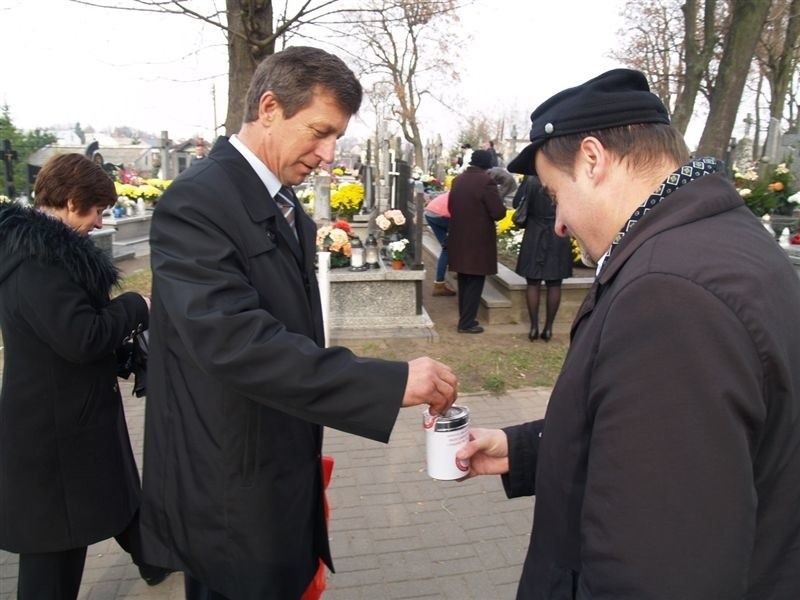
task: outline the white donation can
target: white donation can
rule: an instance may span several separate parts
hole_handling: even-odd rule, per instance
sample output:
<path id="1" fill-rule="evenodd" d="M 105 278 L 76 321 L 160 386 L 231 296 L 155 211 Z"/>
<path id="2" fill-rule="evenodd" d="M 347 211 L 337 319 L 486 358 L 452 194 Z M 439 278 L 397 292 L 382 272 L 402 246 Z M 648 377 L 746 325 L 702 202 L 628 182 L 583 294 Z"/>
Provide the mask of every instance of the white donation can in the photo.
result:
<path id="1" fill-rule="evenodd" d="M 469 411 L 467 407 L 453 405 L 444 415 L 431 415 L 428 408 L 423 414 L 423 426 L 426 432 L 426 447 L 427 469 L 428 474 L 431 478 L 439 480 L 456 480 L 465 477 L 469 471 L 469 461 L 461 461 L 456 458 L 456 453 L 469 442 Z"/>

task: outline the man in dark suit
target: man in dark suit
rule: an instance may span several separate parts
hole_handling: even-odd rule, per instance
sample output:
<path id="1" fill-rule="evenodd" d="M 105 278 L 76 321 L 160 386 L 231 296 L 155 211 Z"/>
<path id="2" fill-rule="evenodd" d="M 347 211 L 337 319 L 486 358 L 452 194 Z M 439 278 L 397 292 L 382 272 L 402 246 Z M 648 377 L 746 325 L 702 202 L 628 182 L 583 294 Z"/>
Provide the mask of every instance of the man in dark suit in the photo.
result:
<path id="1" fill-rule="evenodd" d="M 323 425 L 386 442 L 400 407 L 429 403 L 433 412 L 445 412 L 456 398 L 456 378 L 447 366 L 425 357 L 405 363 L 359 358 L 343 347 L 324 348 L 322 313 L 314 267 L 316 227 L 299 206 L 292 191 L 320 162 L 333 163 L 335 144 L 361 103 L 361 86 L 342 60 L 318 49 L 295 46 L 267 58 L 255 71 L 247 94 L 244 121 L 238 135 L 219 139 L 208 157 L 190 167 L 167 189 L 154 213 L 151 234 L 153 281 L 150 369 L 145 434 L 142 520 L 147 554 L 155 564 L 185 571 L 187 598 L 298 599 L 307 589 L 321 561 L 332 568 L 324 511 L 321 454 Z"/>

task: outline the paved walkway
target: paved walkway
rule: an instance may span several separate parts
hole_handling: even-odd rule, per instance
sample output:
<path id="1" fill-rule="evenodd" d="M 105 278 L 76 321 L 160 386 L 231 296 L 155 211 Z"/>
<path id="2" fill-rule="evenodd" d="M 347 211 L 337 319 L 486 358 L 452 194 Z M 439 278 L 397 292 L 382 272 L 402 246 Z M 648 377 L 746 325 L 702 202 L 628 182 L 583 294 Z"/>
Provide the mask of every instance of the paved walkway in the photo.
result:
<path id="1" fill-rule="evenodd" d="M 499 477 L 481 477 L 463 483 L 432 481 L 425 472 L 425 450 L 420 408 L 403 409 L 388 445 L 327 429 L 324 450 L 336 460 L 329 496 L 331 508 L 331 544 L 337 573 L 330 576 L 325 600 L 377 600 L 408 599 L 501 600 L 513 598 L 529 539 L 532 520 L 532 499 L 506 500 Z M 146 599 L 183 600 L 183 576 L 174 573 L 164 583 L 152 588 L 139 579 L 137 570 L 113 539 L 89 547 L 80 596 L 80 600 Z M 474 426 L 497 427 L 543 416 L 549 389 L 520 390 L 497 397 L 483 394 L 463 395 L 458 402 L 470 408 Z M 132 396 L 130 382 L 122 385 L 131 440 L 140 465 L 145 401 Z M 17 556 L 0 551 L 0 600 L 13 600 L 16 596 Z"/>

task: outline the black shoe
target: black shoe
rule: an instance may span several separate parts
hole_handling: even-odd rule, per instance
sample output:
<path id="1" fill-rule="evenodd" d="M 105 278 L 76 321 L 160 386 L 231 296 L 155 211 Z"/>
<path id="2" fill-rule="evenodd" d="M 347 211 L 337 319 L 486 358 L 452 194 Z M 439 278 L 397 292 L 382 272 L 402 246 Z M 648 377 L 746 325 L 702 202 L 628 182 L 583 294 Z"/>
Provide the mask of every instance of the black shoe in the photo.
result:
<path id="1" fill-rule="evenodd" d="M 536 326 L 531 328 L 530 332 L 528 337 L 531 342 L 539 338 L 539 335 L 538 326 Z"/>
<path id="2" fill-rule="evenodd" d="M 541 335 L 541 339 L 546 342 L 549 341 L 552 337 L 552 328 L 546 328 L 542 331 Z"/>
<path id="3" fill-rule="evenodd" d="M 484 328 L 478 325 L 475 325 L 468 328 L 458 328 L 458 332 L 461 333 L 479 334 L 484 332 Z"/>
<path id="4" fill-rule="evenodd" d="M 140 577 L 150 586 L 154 586 L 163 582 L 169 574 L 173 573 L 173 570 L 152 565 L 140 565 L 139 568 Z"/>

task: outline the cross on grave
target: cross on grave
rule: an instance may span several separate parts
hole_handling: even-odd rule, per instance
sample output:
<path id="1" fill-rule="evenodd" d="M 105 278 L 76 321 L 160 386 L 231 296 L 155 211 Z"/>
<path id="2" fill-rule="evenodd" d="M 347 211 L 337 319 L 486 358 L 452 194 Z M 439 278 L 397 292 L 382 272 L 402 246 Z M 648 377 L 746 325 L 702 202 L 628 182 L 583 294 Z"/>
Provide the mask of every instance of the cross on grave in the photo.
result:
<path id="1" fill-rule="evenodd" d="M 4 171 L 6 183 L 6 194 L 11 200 L 16 196 L 13 180 L 13 170 L 14 162 L 18 159 L 18 155 L 16 151 L 12 149 L 10 140 L 4 138 L 2 145 L 2 161 L 4 165 Z"/>
<path id="2" fill-rule="evenodd" d="M 751 114 L 752 113 L 747 113 L 746 118 L 742 120 L 745 124 L 745 128 L 744 137 L 747 138 L 749 137 L 750 129 L 755 122 Z"/>

